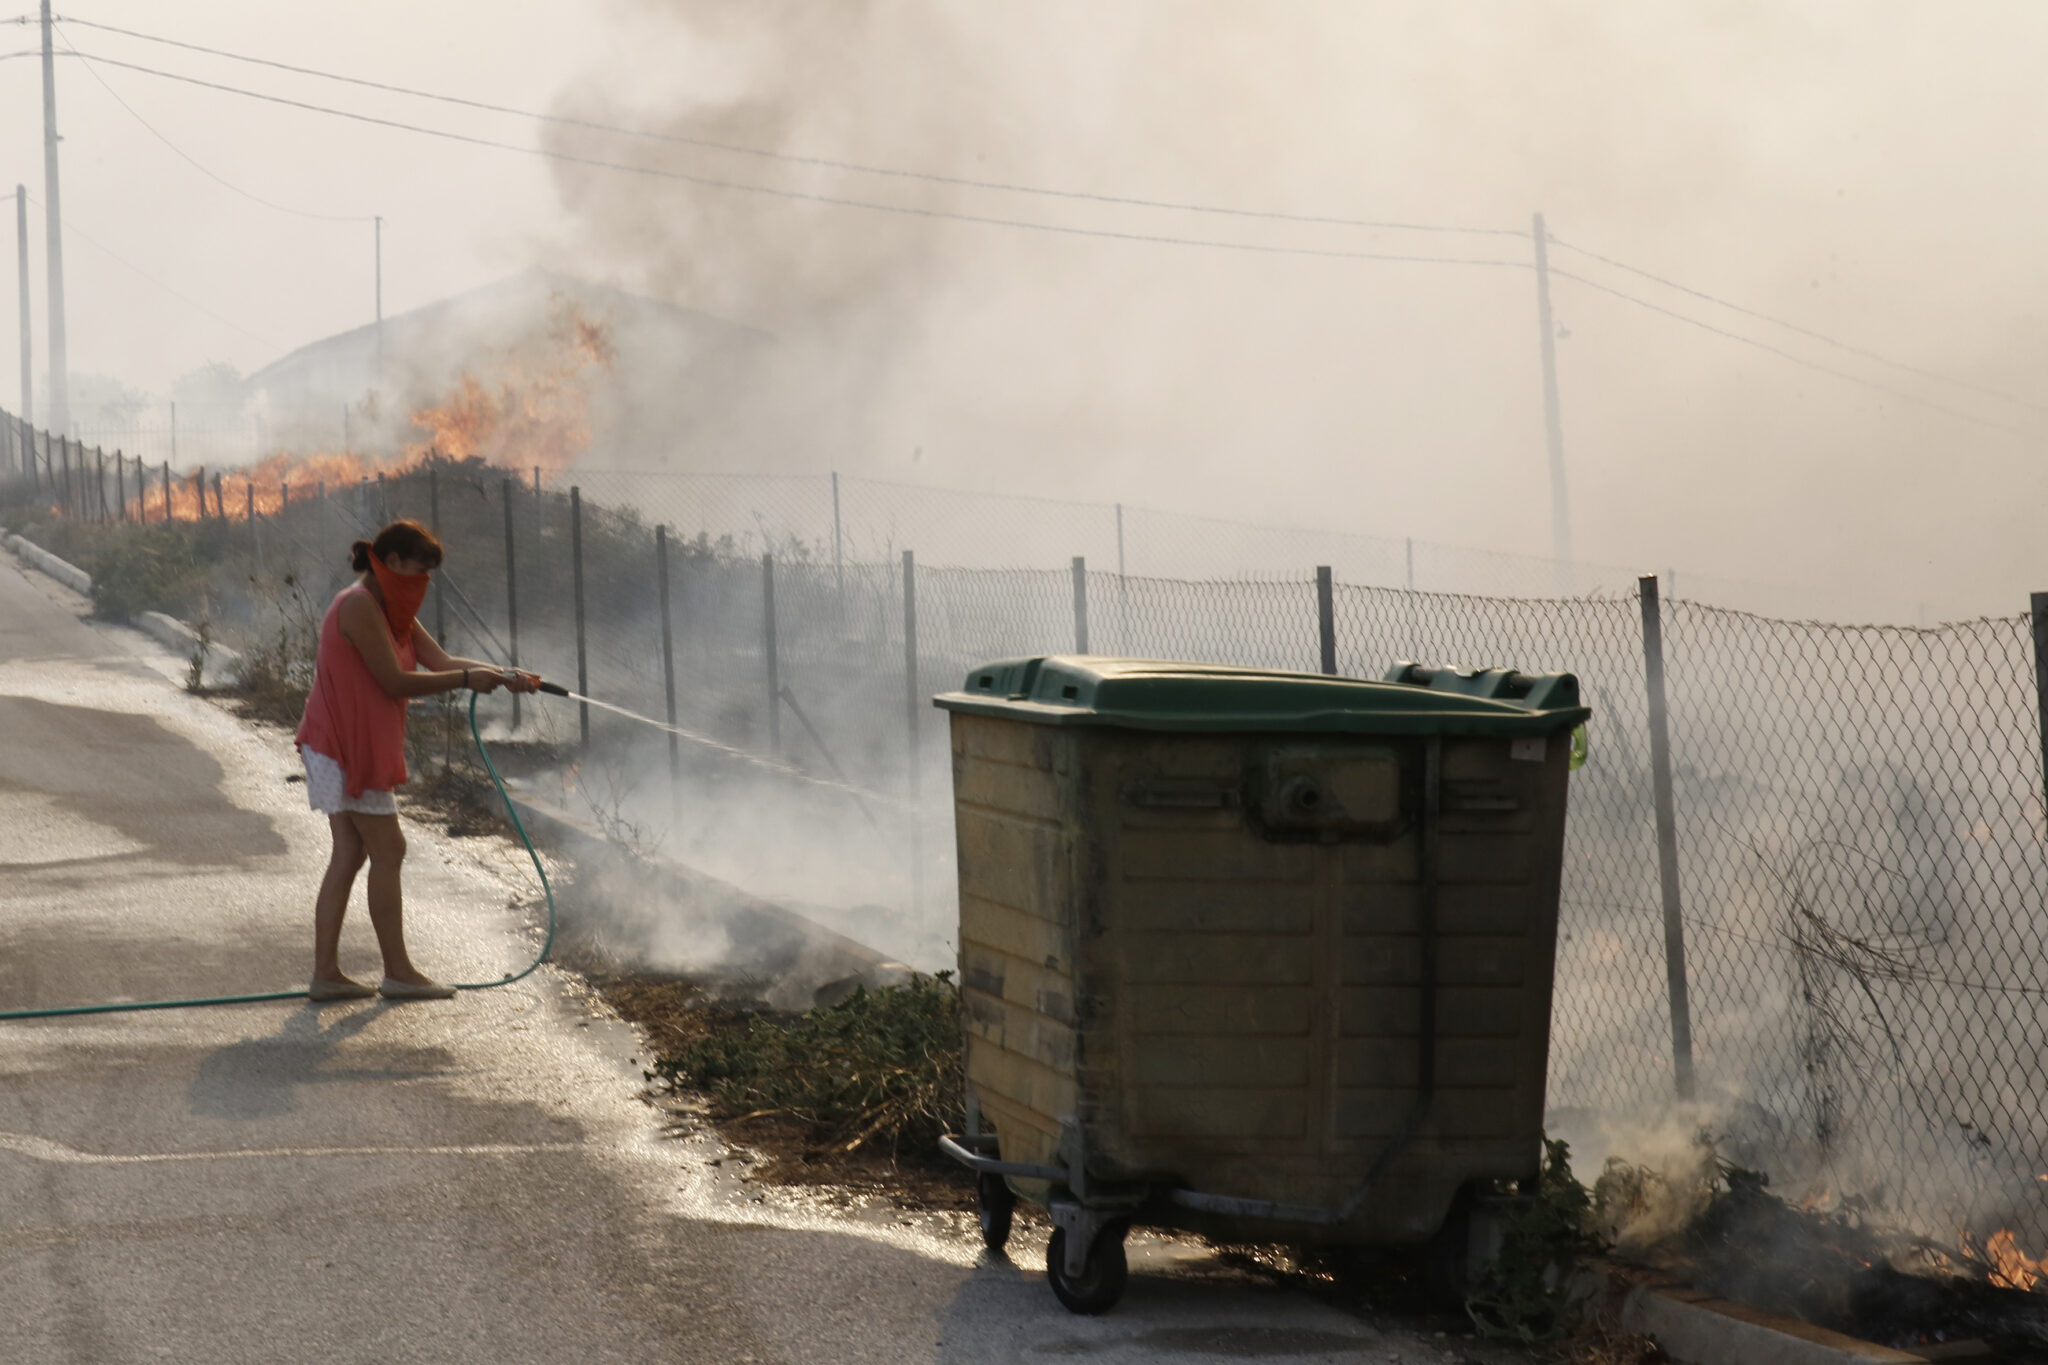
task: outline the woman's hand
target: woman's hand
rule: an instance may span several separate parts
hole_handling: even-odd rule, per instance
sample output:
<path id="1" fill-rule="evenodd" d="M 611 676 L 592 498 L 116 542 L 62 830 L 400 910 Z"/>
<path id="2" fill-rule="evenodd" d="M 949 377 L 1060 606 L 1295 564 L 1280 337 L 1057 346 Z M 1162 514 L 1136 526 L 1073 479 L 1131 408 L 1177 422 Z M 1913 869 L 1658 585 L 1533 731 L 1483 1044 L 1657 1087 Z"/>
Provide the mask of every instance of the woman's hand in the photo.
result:
<path id="1" fill-rule="evenodd" d="M 493 669 L 485 668 L 469 668 L 464 671 L 465 682 L 474 691 L 480 694 L 489 694 L 506 683 L 505 677 Z"/>
<path id="2" fill-rule="evenodd" d="M 505 675 L 504 684 L 510 692 L 530 694 L 537 690 L 541 680 L 540 675 L 520 670 L 515 670 Z"/>

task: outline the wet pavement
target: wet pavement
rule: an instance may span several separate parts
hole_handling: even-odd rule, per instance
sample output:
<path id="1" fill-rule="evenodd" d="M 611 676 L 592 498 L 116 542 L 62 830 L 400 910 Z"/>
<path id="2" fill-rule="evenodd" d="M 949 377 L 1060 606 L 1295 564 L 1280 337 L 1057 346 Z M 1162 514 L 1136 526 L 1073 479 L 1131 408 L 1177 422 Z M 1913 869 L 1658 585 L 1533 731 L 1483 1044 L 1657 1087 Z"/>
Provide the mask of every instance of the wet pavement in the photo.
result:
<path id="1" fill-rule="evenodd" d="M 987 1258 L 962 1217 L 861 1215 L 800 1193 L 746 1187 L 712 1134 L 665 1138 L 658 1113 L 640 1100 L 638 1042 L 563 974 L 547 967 L 520 983 L 443 1002 L 249 1005 L 0 1023 L 0 1362 L 252 1361 L 324 1356 L 441 1361 L 996 1362 L 1080 1358 L 1096 1361 L 1451 1361 L 1476 1352 L 1472 1343 L 1369 1325 L 1298 1293 L 1245 1280 L 1185 1242 L 1137 1240 L 1128 1297 L 1108 1316 L 1078 1319 L 1057 1306 L 1037 1269 L 1043 1247 L 1020 1232 L 1011 1262 Z M 307 809 L 289 741 L 180 690 L 185 666 L 138 633 L 83 622 L 84 601 L 0 554 L 0 1009 L 302 988 L 310 961 L 310 901 L 327 854 L 326 820 Z M 538 944 L 537 883 L 502 841 L 455 840 L 409 825 L 407 932 L 421 966 L 444 979 L 491 980 L 526 964 Z M 343 936 L 343 968 L 374 982 L 378 960 L 359 891 Z"/>

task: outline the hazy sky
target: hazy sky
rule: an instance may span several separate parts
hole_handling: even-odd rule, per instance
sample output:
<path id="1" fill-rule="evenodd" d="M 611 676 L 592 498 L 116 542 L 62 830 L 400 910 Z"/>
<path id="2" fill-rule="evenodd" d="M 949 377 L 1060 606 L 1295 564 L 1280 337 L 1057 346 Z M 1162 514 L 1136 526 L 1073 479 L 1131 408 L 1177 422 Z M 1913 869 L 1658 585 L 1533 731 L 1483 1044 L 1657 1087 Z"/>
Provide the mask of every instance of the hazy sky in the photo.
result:
<path id="1" fill-rule="evenodd" d="M 1579 553 L 1587 559 L 1864 590 L 1894 616 L 2017 610 L 2048 575 L 2034 525 L 2045 498 L 2043 269 L 2046 8 L 2016 0 L 1959 7 L 1904 3 L 1221 4 L 1206 0 L 1033 3 L 650 0 L 569 7 L 525 3 L 153 4 L 75 0 L 76 17 L 450 94 L 869 164 L 1106 194 L 1365 219 L 1524 230 L 1537 209 L 1560 238 L 1884 357 L 1844 350 L 1558 248 L 1554 266 L 1812 362 L 1820 370 L 1563 279 L 1555 285 L 1565 434 Z M 737 416 L 773 439 L 677 454 L 679 467 L 841 468 L 944 484 L 1097 498 L 1544 553 L 1550 534 L 1528 240 L 1283 223 L 997 193 L 579 134 L 335 85 L 67 26 L 82 51 L 450 130 L 783 190 L 1149 237 L 1512 261 L 1476 267 L 1282 255 L 1057 234 L 836 206 L 561 164 L 266 105 L 114 68 L 60 61 L 72 366 L 154 389 L 209 359 L 248 368 L 371 316 L 371 226 L 280 214 L 212 181 L 141 124 L 241 189 L 298 210 L 385 218 L 385 306 L 394 312 L 535 263 L 610 280 L 776 331 L 789 366 Z M 37 62 L 0 59 L 0 161 L 41 197 Z M 0 390 L 13 405 L 14 327 L 0 328 Z M 44 331 L 40 216 L 32 242 L 38 348 Z M 0 54 L 33 45 L 34 29 L 4 27 Z"/>

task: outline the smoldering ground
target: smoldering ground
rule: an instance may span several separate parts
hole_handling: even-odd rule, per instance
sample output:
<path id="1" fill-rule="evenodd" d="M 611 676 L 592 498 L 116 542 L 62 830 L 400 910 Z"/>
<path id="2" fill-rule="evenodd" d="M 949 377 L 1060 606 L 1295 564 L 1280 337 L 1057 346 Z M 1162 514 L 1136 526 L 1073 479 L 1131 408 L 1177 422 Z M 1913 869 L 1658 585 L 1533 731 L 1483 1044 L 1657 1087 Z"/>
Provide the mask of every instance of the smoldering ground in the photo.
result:
<path id="1" fill-rule="evenodd" d="M 536 793 L 598 826 L 634 856 L 577 883 L 577 913 L 620 963 L 672 975 L 757 979 L 765 996 L 785 1004 L 803 999 L 827 979 L 792 945 L 803 932 L 790 915 L 914 969 L 932 973 L 954 967 L 955 886 L 950 826 L 894 796 L 826 779 L 828 786 L 804 778 L 826 768 L 814 752 L 805 768 L 755 762 L 683 741 L 673 774 L 662 733 L 648 728 L 635 735 L 626 722 L 606 727 L 593 750 L 571 770 L 535 784 Z M 686 872 L 680 884 L 661 871 L 632 870 L 637 862 Z"/>

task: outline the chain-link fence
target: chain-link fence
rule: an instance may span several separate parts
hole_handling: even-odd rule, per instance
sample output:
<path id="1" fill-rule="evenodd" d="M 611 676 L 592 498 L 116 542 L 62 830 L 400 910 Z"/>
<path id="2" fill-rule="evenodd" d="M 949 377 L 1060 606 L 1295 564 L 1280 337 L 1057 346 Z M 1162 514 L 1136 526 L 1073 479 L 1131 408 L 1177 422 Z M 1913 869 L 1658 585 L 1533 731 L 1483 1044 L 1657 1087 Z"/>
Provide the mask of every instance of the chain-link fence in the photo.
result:
<path id="1" fill-rule="evenodd" d="M 216 497 L 211 512 L 258 510 L 248 532 L 268 575 L 291 573 L 320 594 L 340 586 L 347 541 L 400 514 L 434 524 L 449 552 L 429 620 L 457 652 L 530 667 L 725 749 L 593 709 L 580 779 L 623 818 L 697 865 L 799 903 L 923 967 L 948 963 L 953 886 L 946 730 L 927 698 L 991 659 L 1076 650 L 1314 670 L 1328 651 L 1343 674 L 1378 677 L 1397 661 L 1576 672 L 1592 712 L 1589 759 L 1571 783 L 1549 1100 L 1556 1125 L 1671 1111 L 1674 1062 L 1643 603 L 1632 582 L 1604 596 L 1506 597 L 1335 582 L 1326 641 L 1314 573 L 1200 580 L 1132 569 L 1130 517 L 1118 573 L 1114 523 L 1034 548 L 1049 569 L 960 568 L 917 539 L 999 535 L 968 516 L 885 518 L 874 485 L 834 491 L 829 480 L 680 481 L 579 474 L 575 488 L 473 464 L 440 464 L 373 481 Z M 1699 1104 L 1688 1112 L 1774 1175 L 1872 1198 L 1934 1234 L 2012 1226 L 2036 1249 L 2048 1243 L 2048 1067 L 2035 1048 L 2048 1008 L 2041 740 L 2032 622 L 2025 615 L 1921 629 L 1800 624 L 1681 599 L 1660 606 L 1680 913 Z M 579 742 L 584 720 L 573 703 L 528 699 L 523 725 Z"/>

